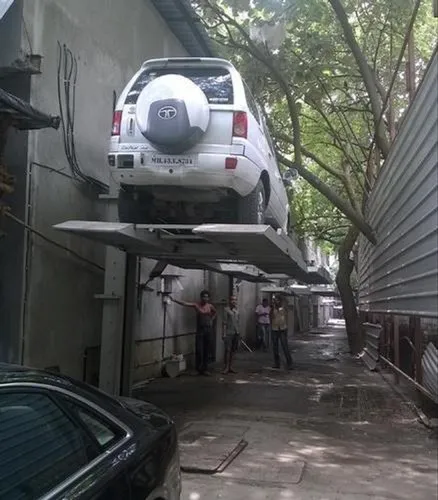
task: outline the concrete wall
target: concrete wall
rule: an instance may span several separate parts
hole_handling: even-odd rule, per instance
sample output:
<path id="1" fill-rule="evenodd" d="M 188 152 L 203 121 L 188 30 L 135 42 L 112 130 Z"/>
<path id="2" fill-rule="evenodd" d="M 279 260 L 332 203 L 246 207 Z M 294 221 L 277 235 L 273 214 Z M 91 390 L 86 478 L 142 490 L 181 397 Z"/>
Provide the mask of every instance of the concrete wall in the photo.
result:
<path id="1" fill-rule="evenodd" d="M 0 222 L 0 230 L 6 234 L 0 240 L 0 361 L 19 363 L 21 356 L 21 340 L 20 336 L 22 312 L 22 298 L 23 282 L 25 233 L 23 227 L 9 219 L 3 218 Z M 4 163 L 8 170 L 15 178 L 15 190 L 13 194 L 4 197 L 2 201 L 10 207 L 12 213 L 21 220 L 25 220 L 26 180 L 27 132 L 9 128 L 8 139 L 4 153 Z M 14 77 L 0 79 L 0 86 L 6 90 L 14 91 L 16 95 L 25 99 L 29 97 L 30 78 L 21 79 Z"/>
<path id="2" fill-rule="evenodd" d="M 162 366 L 160 362 L 162 355 L 162 337 L 165 330 L 164 359 L 174 354 L 184 354 L 189 366 L 193 367 L 195 346 L 195 338 L 192 334 L 196 329 L 196 316 L 193 310 L 182 307 L 176 304 L 164 305 L 162 296 L 157 293 L 160 288 L 160 279 L 155 279 L 149 286 L 151 290 L 143 292 L 137 314 L 134 382 L 139 382 L 148 378 L 160 375 Z M 230 291 L 230 278 L 217 273 L 198 271 L 189 271 L 169 266 L 164 273 L 180 275 L 179 281 L 184 289 L 180 290 L 175 286 L 174 297 L 189 301 L 198 301 L 200 291 L 205 288 L 210 291 L 212 302 L 216 308 L 218 313 L 215 336 L 212 340 L 212 351 L 217 362 L 221 362 L 223 357 L 222 327 L 224 307 L 227 305 Z M 252 345 L 255 341 L 255 322 L 254 311 L 258 300 L 257 285 L 242 281 L 237 288 L 238 305 L 240 314 L 240 325 L 242 338 Z M 143 259 L 141 266 L 141 276 L 140 283 L 145 283 L 154 263 Z M 164 315 L 166 315 L 166 321 L 164 325 Z"/>
<path id="3" fill-rule="evenodd" d="M 307 238 L 303 243 L 303 252 L 306 262 L 313 262 L 313 266 L 320 266 L 328 268 L 329 266 L 329 258 L 321 249 L 316 243 L 316 242 L 309 238 Z"/>
<path id="4" fill-rule="evenodd" d="M 77 58 L 78 68 L 76 115 L 76 146 L 80 164 L 84 172 L 106 182 L 109 176 L 106 160 L 107 143 L 111 124 L 113 91 L 119 94 L 127 82 L 145 59 L 170 55 L 185 55 L 182 47 L 147 0 L 131 0 L 129 10 L 124 2 L 103 0 L 88 1 L 84 0 L 24 0 L 24 15 L 34 52 L 43 55 L 42 74 L 32 78 L 31 104 L 49 113 L 58 114 L 57 79 L 58 42 L 67 46 Z M 101 331 L 101 303 L 93 299 L 94 294 L 103 292 L 103 272 L 96 267 L 85 263 L 66 252 L 41 241 L 38 237 L 31 237 L 29 252 L 28 287 L 25 315 L 25 363 L 42 367 L 59 366 L 62 372 L 81 378 L 83 370 L 83 357 L 85 349 L 99 344 Z M 104 264 L 104 247 L 64 234 L 59 234 L 51 229 L 52 225 L 70 219 L 104 220 L 105 211 L 93 189 L 85 189 L 69 178 L 70 173 L 64 152 L 61 131 L 45 130 L 30 134 L 29 159 L 31 165 L 31 225 L 100 266 Z"/>
<path id="5" fill-rule="evenodd" d="M 19 363 L 21 358 L 21 340 L 20 335 L 22 313 L 23 265 L 25 237 L 24 228 L 6 218 L 0 221 L 0 230 L 7 234 L 0 241 L 0 361 Z M 11 74 L 7 69 L 13 61 L 22 56 L 21 48 L 22 18 L 22 0 L 16 0 L 0 21 L 0 87 L 7 91 L 12 92 L 19 97 L 28 100 L 30 90 L 30 77 Z M 8 170 L 15 178 L 15 192 L 11 195 L 4 197 L 2 201 L 10 207 L 12 213 L 22 220 L 25 220 L 27 142 L 29 138 L 27 132 L 9 128 L 8 139 L 4 153 L 4 163 Z"/>
<path id="6" fill-rule="evenodd" d="M 2 19 L 0 19 L 0 68 L 10 67 L 11 63 L 22 56 L 22 41 L 21 37 L 22 33 L 22 7 L 23 0 L 15 0 Z M 2 86 L 3 82 L 1 82 L 0 86 Z M 26 49 L 29 49 L 28 44 Z"/>
<path id="7" fill-rule="evenodd" d="M 310 305 L 309 312 L 309 318 L 310 328 L 323 327 L 327 325 L 330 319 L 334 317 L 333 304 L 327 302 L 327 299 L 322 296 L 316 295 L 311 295 L 309 301 Z"/>
<path id="8" fill-rule="evenodd" d="M 52 245 L 33 234 L 28 235 L 28 245 L 24 244 L 24 233 L 21 227 L 11 227 L 7 246 L 1 246 L 0 273 L 0 309 L 2 324 L 1 338 L 5 339 L 3 325 L 7 327 L 9 337 L 2 351 L 2 359 L 19 361 L 21 341 L 20 332 L 23 323 L 24 346 L 23 363 L 39 367 L 58 367 L 60 371 L 75 377 L 93 381 L 98 374 L 97 364 L 102 324 L 102 302 L 94 299 L 94 295 L 103 293 L 105 252 L 104 246 L 54 231 L 51 226 L 69 219 L 106 220 L 106 205 L 98 200 L 97 192 L 73 180 L 65 155 L 61 131 L 45 130 L 27 134 L 17 134 L 9 143 L 14 169 L 20 172 L 19 188 L 20 196 L 14 196 L 14 213 L 24 219 L 26 206 L 29 225 L 80 255 L 82 259 Z M 67 47 L 77 59 L 78 71 L 76 94 L 76 148 L 83 172 L 106 183 L 110 179 L 106 160 L 107 142 L 110 130 L 114 90 L 118 94 L 144 60 L 154 57 L 186 55 L 183 48 L 147 0 L 131 0 L 129 11 L 124 2 L 104 0 L 87 1 L 83 0 L 24 0 L 23 16 L 15 16 L 20 22 L 24 19 L 33 52 L 43 56 L 42 75 L 27 77 L 27 86 L 21 96 L 30 99 L 32 105 L 51 114 L 59 114 L 57 89 L 58 43 Z M 139 300 L 136 320 L 135 381 L 159 374 L 162 344 L 160 340 L 149 342 L 143 341 L 162 336 L 164 315 L 166 319 L 165 332 L 167 337 L 195 331 L 195 316 L 193 312 L 172 304 L 165 312 L 161 296 L 156 293 L 159 284 L 158 280 L 150 284 L 154 291 L 144 292 Z M 215 352 L 217 360 L 222 357 L 221 327 L 223 307 L 229 296 L 229 281 L 227 277 L 201 271 L 174 270 L 179 275 L 184 288 L 178 295 L 187 300 L 198 299 L 201 288 L 208 288 L 219 313 Z M 253 338 L 253 312 L 256 302 L 255 285 L 241 284 L 239 297 L 242 314 L 242 333 L 245 338 Z M 166 341 L 164 355 L 194 352 L 194 337 L 188 336 Z M 17 29 L 8 31 L 9 35 L 20 32 L 22 52 L 29 51 L 29 42 L 20 23 Z M 140 282 L 145 282 L 154 262 L 142 261 Z M 10 353 L 9 349 L 11 337 L 14 345 Z M 26 177 L 29 190 L 26 198 Z M 7 318 L 6 311 L 15 313 Z M 24 288 L 24 305 L 21 309 Z"/>
<path id="9" fill-rule="evenodd" d="M 247 282 L 241 282 L 238 288 L 238 293 L 237 295 L 240 313 L 241 323 L 241 336 L 249 345 L 254 345 L 256 341 L 256 327 L 255 308 L 262 298 L 261 293 L 259 293 L 260 286 Z"/>
<path id="10" fill-rule="evenodd" d="M 193 335 L 179 336 L 194 333 L 196 329 L 196 316 L 193 310 L 174 304 L 166 305 L 160 292 L 160 278 L 149 283 L 149 289 L 141 293 L 138 305 L 136 327 L 136 347 L 134 357 L 134 381 L 140 381 L 160 374 L 162 354 L 163 334 L 166 338 L 164 345 L 164 359 L 174 354 L 183 354 L 191 364 L 195 345 Z M 204 271 L 189 271 L 168 266 L 165 272 L 169 274 L 180 275 L 179 281 L 184 289 L 180 290 L 175 287 L 174 297 L 189 301 L 198 301 L 200 291 L 206 287 Z M 141 263 L 141 274 L 140 283 L 145 283 L 154 264 L 154 261 L 143 259 Z"/>

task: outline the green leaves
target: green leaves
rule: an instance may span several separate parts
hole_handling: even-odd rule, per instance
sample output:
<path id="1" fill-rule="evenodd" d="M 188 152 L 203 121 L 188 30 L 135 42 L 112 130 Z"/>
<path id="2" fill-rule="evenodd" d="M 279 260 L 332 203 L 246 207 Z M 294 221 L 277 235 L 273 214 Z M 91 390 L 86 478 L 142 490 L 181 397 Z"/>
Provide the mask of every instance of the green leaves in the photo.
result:
<path id="1" fill-rule="evenodd" d="M 296 137 L 300 137 L 302 166 L 317 177 L 330 190 L 323 194 L 302 179 L 297 183 L 291 202 L 296 218 L 296 231 L 336 245 L 344 238 L 350 220 L 363 221 L 362 207 L 381 163 L 380 154 L 372 147 L 376 124 L 376 112 L 384 101 L 414 5 L 411 0 L 342 0 L 341 4 L 333 0 L 200 0 L 196 3 L 201 17 L 217 45 L 220 55 L 233 61 L 242 74 L 264 110 L 278 151 L 286 158 L 298 157 Z M 436 36 L 436 24 L 431 15 L 429 5 L 424 5 L 419 12 L 415 28 L 417 78 L 420 78 L 433 49 Z M 392 120 L 397 121 L 407 104 L 404 74 L 400 70 L 391 99 L 392 116 L 385 112 L 383 132 L 389 137 Z M 285 34 L 275 51 L 260 37 L 251 36 L 251 28 L 262 26 L 284 24 Z M 347 21 L 371 79 L 365 85 L 364 72 L 346 39 L 346 31 L 332 5 L 339 5 L 345 12 Z M 348 205 L 343 215 L 332 203 L 342 200 Z"/>

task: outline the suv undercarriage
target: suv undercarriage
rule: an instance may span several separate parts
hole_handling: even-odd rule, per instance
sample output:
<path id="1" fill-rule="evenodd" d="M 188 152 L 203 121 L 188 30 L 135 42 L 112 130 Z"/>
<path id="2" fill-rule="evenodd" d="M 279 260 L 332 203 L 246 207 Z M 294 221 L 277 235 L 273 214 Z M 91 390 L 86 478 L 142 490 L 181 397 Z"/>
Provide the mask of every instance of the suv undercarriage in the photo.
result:
<path id="1" fill-rule="evenodd" d="M 211 192 L 205 192 L 205 197 L 201 191 L 186 191 L 186 196 L 182 196 L 179 189 L 178 196 L 172 197 L 168 196 L 170 191 L 166 190 L 166 196 L 160 196 L 160 190 L 156 188 L 141 188 L 130 186 L 121 186 L 119 198 L 119 212 L 120 220 L 140 224 L 152 224 L 156 223 L 177 224 L 228 223 L 235 221 L 238 210 L 238 197 L 230 190 L 215 191 L 214 201 Z"/>

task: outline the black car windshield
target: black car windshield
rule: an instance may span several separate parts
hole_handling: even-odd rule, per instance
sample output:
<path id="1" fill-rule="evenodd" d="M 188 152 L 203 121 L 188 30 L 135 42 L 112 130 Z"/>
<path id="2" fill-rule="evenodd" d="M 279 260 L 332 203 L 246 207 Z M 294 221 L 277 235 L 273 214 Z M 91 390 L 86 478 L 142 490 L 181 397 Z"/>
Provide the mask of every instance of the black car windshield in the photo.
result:
<path id="1" fill-rule="evenodd" d="M 223 68 L 181 68 L 174 67 L 162 69 L 151 69 L 143 71 L 139 76 L 128 93 L 125 104 L 129 105 L 136 104 L 138 97 L 145 86 L 153 80 L 161 76 L 171 74 L 178 74 L 190 79 L 193 82 L 204 92 L 210 104 L 233 104 L 233 88 L 231 75 L 227 69 Z"/>

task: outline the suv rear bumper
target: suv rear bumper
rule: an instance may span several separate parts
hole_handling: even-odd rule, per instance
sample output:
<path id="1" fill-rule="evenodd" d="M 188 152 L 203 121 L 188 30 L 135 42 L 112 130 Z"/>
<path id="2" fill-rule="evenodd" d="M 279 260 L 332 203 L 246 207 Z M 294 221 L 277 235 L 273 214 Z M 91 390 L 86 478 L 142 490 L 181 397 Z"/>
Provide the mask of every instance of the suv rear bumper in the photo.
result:
<path id="1" fill-rule="evenodd" d="M 260 178 L 261 172 L 258 166 L 246 157 L 241 155 L 210 154 L 202 153 L 191 156 L 196 156 L 197 166 L 160 166 L 140 165 L 140 153 L 133 153 L 135 168 L 110 168 L 115 181 L 125 185 L 144 187 L 158 186 L 162 189 L 164 187 L 196 189 L 229 189 L 241 196 L 246 196 L 254 190 Z M 237 158 L 237 166 L 233 169 L 225 169 L 226 158 Z M 117 153 L 115 156 L 117 165 Z"/>

